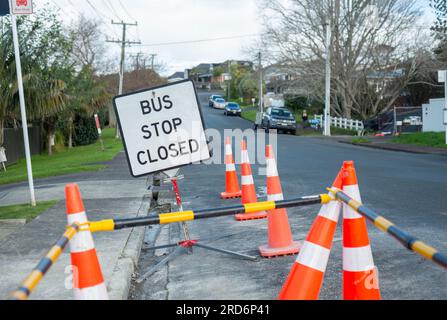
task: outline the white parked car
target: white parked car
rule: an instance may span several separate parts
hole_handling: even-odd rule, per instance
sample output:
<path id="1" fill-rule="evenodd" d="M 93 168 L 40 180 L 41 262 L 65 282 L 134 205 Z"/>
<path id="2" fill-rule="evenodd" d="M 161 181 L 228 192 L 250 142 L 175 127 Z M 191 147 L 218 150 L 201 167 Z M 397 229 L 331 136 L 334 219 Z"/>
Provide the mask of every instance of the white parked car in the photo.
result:
<path id="1" fill-rule="evenodd" d="M 226 103 L 224 99 L 222 98 L 218 98 L 214 100 L 213 107 L 216 109 L 223 109 L 221 110 L 225 109 L 226 105 Z"/>

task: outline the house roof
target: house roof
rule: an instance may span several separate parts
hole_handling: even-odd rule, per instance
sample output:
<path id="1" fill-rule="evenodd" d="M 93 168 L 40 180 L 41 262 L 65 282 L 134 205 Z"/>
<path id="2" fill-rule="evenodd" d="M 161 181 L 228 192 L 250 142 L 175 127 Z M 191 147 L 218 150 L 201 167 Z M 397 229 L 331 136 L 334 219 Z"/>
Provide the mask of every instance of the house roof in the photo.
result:
<path id="1" fill-rule="evenodd" d="M 168 79 L 174 79 L 179 78 L 183 79 L 184 77 L 184 72 L 175 72 L 175 73 L 168 77 Z"/>

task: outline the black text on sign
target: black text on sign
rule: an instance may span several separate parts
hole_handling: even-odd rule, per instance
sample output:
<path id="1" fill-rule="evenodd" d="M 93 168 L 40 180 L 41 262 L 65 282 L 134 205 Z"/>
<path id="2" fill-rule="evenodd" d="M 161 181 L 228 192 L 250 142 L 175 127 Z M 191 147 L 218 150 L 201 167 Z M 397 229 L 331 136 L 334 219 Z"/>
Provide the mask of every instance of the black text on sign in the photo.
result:
<path id="1" fill-rule="evenodd" d="M 118 118 L 132 175 L 136 177 L 152 173 L 166 170 L 210 159 L 210 153 L 207 145 L 203 121 L 193 83 L 188 80 L 117 97 L 114 100 L 114 105 Z"/>

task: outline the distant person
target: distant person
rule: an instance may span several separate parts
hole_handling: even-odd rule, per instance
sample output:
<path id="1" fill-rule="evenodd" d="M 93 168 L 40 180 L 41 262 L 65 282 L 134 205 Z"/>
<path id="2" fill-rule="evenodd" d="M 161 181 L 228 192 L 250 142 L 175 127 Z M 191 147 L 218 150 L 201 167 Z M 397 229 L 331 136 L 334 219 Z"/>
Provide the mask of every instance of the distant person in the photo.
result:
<path id="1" fill-rule="evenodd" d="M 303 123 L 307 123 L 308 119 L 308 115 L 306 110 L 304 110 L 303 113 L 302 117 Z"/>

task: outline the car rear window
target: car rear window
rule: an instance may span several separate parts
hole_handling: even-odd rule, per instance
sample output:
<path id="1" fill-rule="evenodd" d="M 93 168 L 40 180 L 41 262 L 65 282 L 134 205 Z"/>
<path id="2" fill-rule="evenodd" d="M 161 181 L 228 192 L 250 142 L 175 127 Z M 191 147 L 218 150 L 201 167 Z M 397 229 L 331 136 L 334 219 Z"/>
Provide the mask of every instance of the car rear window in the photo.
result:
<path id="1" fill-rule="evenodd" d="M 233 103 L 229 103 L 228 106 L 232 108 L 237 108 L 240 106 L 237 104 Z"/>
<path id="2" fill-rule="evenodd" d="M 290 111 L 281 109 L 272 109 L 271 113 L 273 116 L 288 117 L 292 117 L 292 115 Z"/>
<path id="3" fill-rule="evenodd" d="M 224 103 L 225 101 L 225 100 L 221 98 L 218 98 L 214 100 L 219 103 Z"/>
<path id="4" fill-rule="evenodd" d="M 213 98 L 213 100 L 222 99 L 222 97 L 220 96 L 213 96 L 212 100 Z"/>

